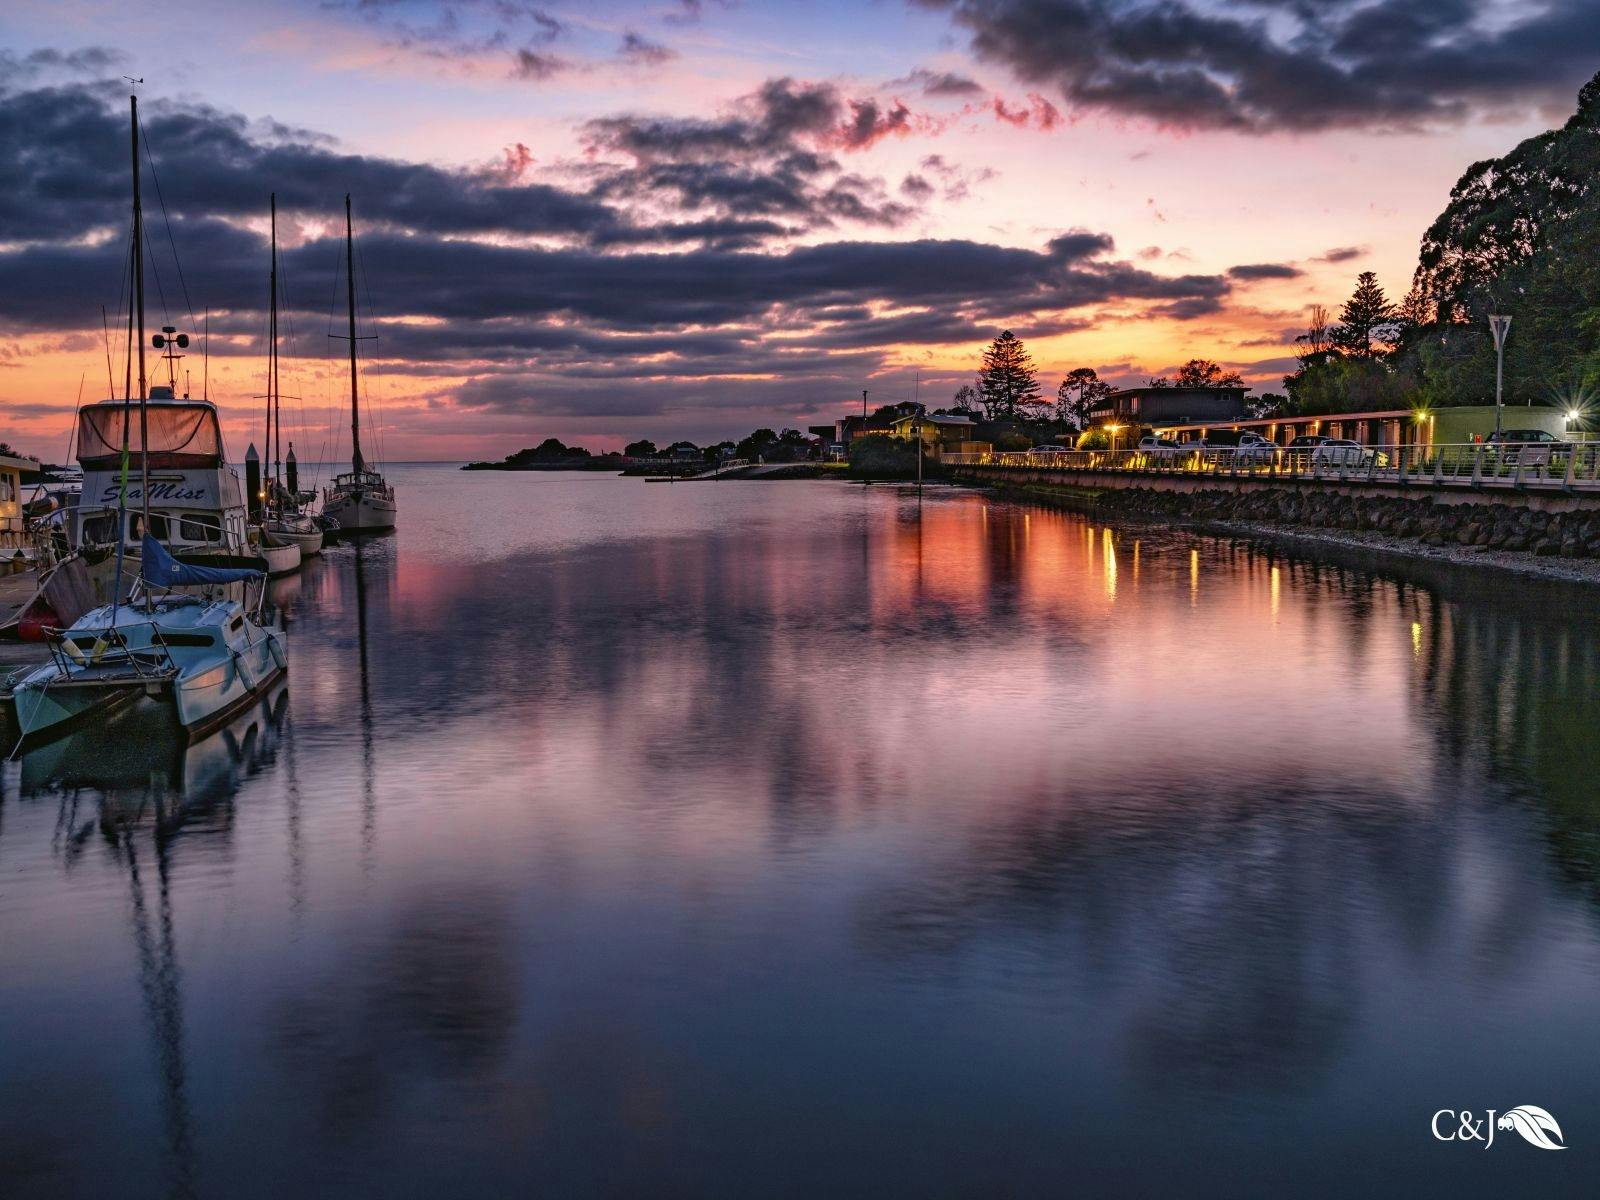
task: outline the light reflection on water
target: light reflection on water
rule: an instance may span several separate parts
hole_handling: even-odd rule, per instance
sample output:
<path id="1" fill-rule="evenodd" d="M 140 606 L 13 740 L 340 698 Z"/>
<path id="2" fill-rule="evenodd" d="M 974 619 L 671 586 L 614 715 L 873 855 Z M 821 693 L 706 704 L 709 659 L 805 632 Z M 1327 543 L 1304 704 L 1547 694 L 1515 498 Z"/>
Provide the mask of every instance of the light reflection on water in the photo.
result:
<path id="1" fill-rule="evenodd" d="M 280 589 L 292 619 L 289 685 L 220 736 L 186 750 L 148 712 L 127 714 L 137 738 L 79 740 L 34 755 L 8 774 L 0 819 L 0 1189 L 9 1195 L 562 1194 L 1138 1192 L 1577 1191 L 1600 1110 L 1600 1051 L 1589 1032 L 1600 969 L 1596 727 L 1600 654 L 1594 606 L 1571 593 L 1484 577 L 1396 578 L 1141 526 L 1118 530 L 973 494 L 825 484 L 652 485 L 600 477 L 471 475 L 403 467 L 404 525 L 398 537 L 334 550 Z M 1488 1156 L 1428 1136 L 1435 1108 L 1548 1107 L 1576 1148 L 1562 1155 L 1499 1142 Z"/>

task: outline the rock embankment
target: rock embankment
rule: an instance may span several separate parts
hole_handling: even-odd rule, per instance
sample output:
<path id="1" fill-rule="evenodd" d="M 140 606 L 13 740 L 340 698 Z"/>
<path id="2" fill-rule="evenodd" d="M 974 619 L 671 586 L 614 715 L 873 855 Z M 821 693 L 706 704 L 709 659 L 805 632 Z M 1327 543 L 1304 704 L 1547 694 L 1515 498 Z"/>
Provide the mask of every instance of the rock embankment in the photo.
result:
<path id="1" fill-rule="evenodd" d="M 1600 558 L 1600 508 L 1551 512 L 1516 504 L 1496 503 L 1446 504 L 1427 497 L 1377 497 L 1327 491 L 1276 490 L 1240 493 L 1218 490 L 1183 492 L 1141 488 L 1102 492 L 1094 504 L 1096 513 L 1153 516 L 1179 521 L 1227 522 L 1375 533 L 1437 547 L 1464 547 L 1548 557 Z"/>

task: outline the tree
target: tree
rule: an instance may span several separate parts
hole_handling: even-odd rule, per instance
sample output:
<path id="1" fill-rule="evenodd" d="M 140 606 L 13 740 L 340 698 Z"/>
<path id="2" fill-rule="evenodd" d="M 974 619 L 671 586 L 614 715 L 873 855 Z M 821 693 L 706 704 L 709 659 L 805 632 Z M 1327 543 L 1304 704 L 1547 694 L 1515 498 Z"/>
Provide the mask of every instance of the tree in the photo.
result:
<path id="1" fill-rule="evenodd" d="M 1332 348 L 1330 337 L 1330 315 L 1325 305 L 1318 303 L 1312 305 L 1308 311 L 1308 327 L 1305 333 L 1297 336 L 1296 342 L 1306 347 L 1306 353 L 1313 355 L 1326 355 Z"/>
<path id="2" fill-rule="evenodd" d="M 964 384 L 956 390 L 950 412 L 954 414 L 969 414 L 976 415 L 979 411 L 980 394 L 977 388 L 969 384 Z"/>
<path id="3" fill-rule="evenodd" d="M 763 456 L 766 452 L 778 439 L 778 434 L 771 428 L 759 428 L 736 444 L 736 456 L 745 459 L 754 459 Z"/>
<path id="4" fill-rule="evenodd" d="M 1017 419 L 1040 405 L 1039 388 L 1032 361 L 1023 344 L 1009 329 L 997 336 L 983 354 L 978 386 L 985 414 L 990 419 Z"/>
<path id="5" fill-rule="evenodd" d="M 657 447 L 653 441 L 646 439 L 628 443 L 624 448 L 624 454 L 629 457 L 645 458 L 654 457 L 657 453 Z"/>
<path id="6" fill-rule="evenodd" d="M 1253 419 L 1265 419 L 1277 416 L 1284 412 L 1289 401 L 1285 395 L 1274 393 L 1263 393 L 1246 402 L 1246 410 Z"/>
<path id="7" fill-rule="evenodd" d="M 1057 419 L 1071 423 L 1078 431 L 1087 428 L 1091 412 L 1101 400 L 1113 390 L 1111 385 L 1101 380 L 1093 368 L 1080 367 L 1069 371 L 1058 388 L 1055 413 Z"/>
<path id="8" fill-rule="evenodd" d="M 1382 287 L 1376 281 L 1375 273 L 1368 271 L 1359 274 L 1356 288 L 1341 310 L 1338 324 L 1329 332 L 1332 346 L 1353 357 L 1370 360 L 1386 351 L 1395 339 L 1396 308 L 1387 298 Z"/>
<path id="9" fill-rule="evenodd" d="M 1180 387 L 1244 387 L 1243 377 L 1236 371 L 1226 371 L 1218 364 L 1210 360 L 1191 359 L 1180 368 L 1174 377 L 1173 386 Z"/>

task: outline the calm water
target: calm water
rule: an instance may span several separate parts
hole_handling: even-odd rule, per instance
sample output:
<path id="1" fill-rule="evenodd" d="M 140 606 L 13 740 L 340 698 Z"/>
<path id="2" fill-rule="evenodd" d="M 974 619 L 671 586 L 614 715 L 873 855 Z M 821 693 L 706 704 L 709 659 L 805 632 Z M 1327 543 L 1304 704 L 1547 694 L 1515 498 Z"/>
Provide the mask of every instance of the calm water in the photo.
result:
<path id="1" fill-rule="evenodd" d="M 9 769 L 0 806 L 0 1192 L 8 1196 L 1246 1194 L 1593 1192 L 1600 1130 L 1600 623 L 1581 597 L 1492 577 L 1403 580 L 1149 528 L 1117 530 L 972 494 L 814 483 L 652 485 L 603 477 L 484 474 L 398 469 L 404 527 L 395 538 L 334 550 L 279 591 L 291 615 L 292 677 L 262 712 L 185 753 L 149 713 L 133 713 L 116 741 L 65 743 Z M 1543 1152 L 1504 1130 L 1488 1152 L 1430 1137 L 1434 1110 L 1548 1108 L 1573 1148 Z"/>

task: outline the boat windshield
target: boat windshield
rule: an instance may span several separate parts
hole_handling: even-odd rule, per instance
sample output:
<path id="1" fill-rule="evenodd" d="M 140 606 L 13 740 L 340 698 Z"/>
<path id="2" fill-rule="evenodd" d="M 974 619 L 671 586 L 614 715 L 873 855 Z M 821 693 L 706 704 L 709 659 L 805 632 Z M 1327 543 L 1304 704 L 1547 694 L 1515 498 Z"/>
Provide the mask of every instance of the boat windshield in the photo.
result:
<path id="1" fill-rule="evenodd" d="M 357 487 L 375 489 L 379 489 L 385 486 L 383 477 L 376 472 L 349 473 L 337 476 L 335 480 L 335 486 L 339 488 L 353 488 Z"/>
<path id="2" fill-rule="evenodd" d="M 208 402 L 161 402 L 146 405 L 151 468 L 203 468 L 221 465 L 222 447 L 216 411 Z M 120 464 L 124 425 L 124 404 L 117 400 L 88 406 L 79 413 L 78 460 L 85 469 L 113 470 Z M 136 464 L 141 451 L 139 414 L 135 408 L 127 413 L 127 431 L 132 460 Z"/>

